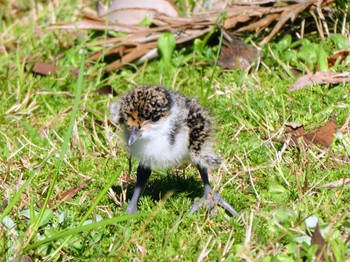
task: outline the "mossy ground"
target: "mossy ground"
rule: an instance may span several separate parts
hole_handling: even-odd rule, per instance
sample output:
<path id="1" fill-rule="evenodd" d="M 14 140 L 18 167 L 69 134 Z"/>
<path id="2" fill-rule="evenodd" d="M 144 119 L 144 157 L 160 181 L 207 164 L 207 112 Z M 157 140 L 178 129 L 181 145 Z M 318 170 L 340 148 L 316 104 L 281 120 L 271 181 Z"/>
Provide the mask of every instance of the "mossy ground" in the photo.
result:
<path id="1" fill-rule="evenodd" d="M 85 43 L 91 41 L 93 33 L 82 39 L 74 32 L 48 30 L 45 24 L 53 18 L 58 21 L 70 21 L 81 2 L 63 3 L 56 7 L 43 3 L 27 6 L 24 2 L 18 4 L 19 16 L 8 9 L 1 15 L 0 97 L 0 130 L 0 199 L 11 201 L 18 195 L 18 199 L 6 217 L 14 224 L 3 223 L 0 227 L 0 256 L 3 260 L 26 255 L 39 262 L 44 259 L 65 260 L 75 259 L 106 260 L 117 258 L 121 260 L 178 261 L 234 261 L 238 260 L 289 261 L 311 260 L 315 255 L 317 248 L 309 243 L 312 231 L 305 223 L 305 219 L 316 216 L 327 244 L 326 257 L 330 260 L 345 261 L 349 256 L 349 206 L 350 192 L 348 185 L 331 189 L 318 186 L 348 177 L 350 164 L 345 161 L 347 154 L 338 144 L 326 150 L 313 147 L 306 150 L 289 147 L 285 149 L 280 142 L 285 122 L 297 122 L 305 125 L 307 131 L 320 127 L 333 115 L 337 115 L 338 126 L 349 130 L 350 87 L 348 83 L 331 86 L 317 85 L 293 92 L 287 89 L 295 80 L 285 76 L 285 71 L 270 57 L 266 47 L 263 66 L 256 72 L 228 71 L 210 66 L 197 66 L 185 61 L 189 51 L 175 50 L 172 71 L 166 75 L 162 75 L 161 61 L 155 60 L 142 67 L 129 66 L 107 76 L 102 76 L 103 63 L 98 62 L 84 71 L 86 75 L 80 84 L 69 68 L 80 66 L 85 49 Z M 119 132 L 109 122 L 109 106 L 115 97 L 92 92 L 108 83 L 121 95 L 137 84 L 160 84 L 191 97 L 195 97 L 210 111 L 216 122 L 215 148 L 225 159 L 223 165 L 211 173 L 212 186 L 241 213 L 239 217 L 231 217 L 219 209 L 217 217 L 210 217 L 204 209 L 191 216 L 187 215 L 191 204 L 202 195 L 202 184 L 195 168 L 185 164 L 173 169 L 154 172 L 139 204 L 140 217 L 128 218 L 124 211 L 135 181 L 136 161 L 132 160 L 133 170 L 129 174 L 129 160 Z M 123 218 L 120 222 L 91 228 L 44 243 L 39 241 L 57 236 L 66 230 L 80 230 L 83 217 L 97 200 L 99 201 L 84 225 L 109 218 Z M 52 61 L 61 54 L 65 55 L 56 63 L 64 69 L 52 76 L 32 75 L 31 66 L 35 61 Z M 53 182 L 48 211 L 36 229 L 35 235 L 31 235 L 36 220 L 34 213 L 41 209 Z M 72 115 L 77 88 L 82 92 L 68 142 L 67 153 L 62 150 Z M 69 201 L 58 201 L 57 196 L 88 179 L 92 180 Z M 99 194 L 116 175 L 120 175 L 111 190 L 99 198 Z M 18 192 L 28 178 L 32 179 L 19 196 Z M 97 77 L 91 79 L 87 76 L 92 72 L 98 72 Z M 215 51 L 208 47 L 207 53 L 214 57 Z M 277 39 L 271 46 L 279 44 Z M 8 3 L 5 8 L 14 7 Z"/>

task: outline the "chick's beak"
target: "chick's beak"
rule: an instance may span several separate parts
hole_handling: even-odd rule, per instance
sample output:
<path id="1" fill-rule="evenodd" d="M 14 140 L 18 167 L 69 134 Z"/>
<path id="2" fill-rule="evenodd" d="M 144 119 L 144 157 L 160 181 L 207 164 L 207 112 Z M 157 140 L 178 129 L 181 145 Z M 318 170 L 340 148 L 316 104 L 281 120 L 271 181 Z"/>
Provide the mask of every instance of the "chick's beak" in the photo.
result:
<path id="1" fill-rule="evenodd" d="M 142 135 L 140 129 L 134 126 L 131 129 L 131 131 L 128 138 L 127 145 L 129 147 L 137 141 L 141 136 Z"/>

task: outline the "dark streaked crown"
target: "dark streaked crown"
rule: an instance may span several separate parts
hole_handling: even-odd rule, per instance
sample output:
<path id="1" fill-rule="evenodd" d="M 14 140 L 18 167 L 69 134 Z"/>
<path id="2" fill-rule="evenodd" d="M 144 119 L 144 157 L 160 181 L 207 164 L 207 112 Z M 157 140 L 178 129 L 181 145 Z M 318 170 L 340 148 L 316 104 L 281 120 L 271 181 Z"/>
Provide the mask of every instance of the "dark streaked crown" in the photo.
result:
<path id="1" fill-rule="evenodd" d="M 114 119 L 117 119 L 119 123 L 123 123 L 130 126 L 135 126 L 139 128 L 143 122 L 147 120 L 152 119 L 152 117 L 161 117 L 166 116 L 169 112 L 173 103 L 170 94 L 167 90 L 162 87 L 158 86 L 138 86 L 121 98 L 115 106 L 118 116 Z"/>

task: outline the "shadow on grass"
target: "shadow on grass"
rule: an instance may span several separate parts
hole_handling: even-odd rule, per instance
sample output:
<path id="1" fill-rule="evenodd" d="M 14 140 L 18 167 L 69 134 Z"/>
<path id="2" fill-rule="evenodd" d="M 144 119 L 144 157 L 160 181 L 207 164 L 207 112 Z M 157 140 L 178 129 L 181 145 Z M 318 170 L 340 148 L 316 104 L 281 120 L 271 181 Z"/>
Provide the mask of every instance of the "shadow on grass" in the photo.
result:
<path id="1" fill-rule="evenodd" d="M 159 201 L 163 197 L 170 191 L 173 191 L 173 197 L 176 197 L 177 195 L 185 193 L 193 200 L 198 197 L 198 198 L 202 197 L 204 190 L 204 186 L 199 176 L 194 175 L 189 177 L 185 177 L 182 175 L 170 173 L 166 175 L 162 174 L 152 173 L 150 178 L 144 191 L 143 196 L 148 196 L 154 201 Z M 127 202 L 131 199 L 135 186 L 135 182 L 131 182 L 125 185 L 127 192 Z M 112 187 L 114 192 L 118 195 L 122 192 L 122 188 L 119 186 Z"/>

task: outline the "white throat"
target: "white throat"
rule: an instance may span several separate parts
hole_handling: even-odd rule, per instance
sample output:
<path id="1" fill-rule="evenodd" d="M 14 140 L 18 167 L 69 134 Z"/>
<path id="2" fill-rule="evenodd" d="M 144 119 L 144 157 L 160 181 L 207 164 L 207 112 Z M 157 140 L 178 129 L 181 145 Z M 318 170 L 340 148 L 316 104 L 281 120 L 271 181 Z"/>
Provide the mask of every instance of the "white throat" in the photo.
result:
<path id="1" fill-rule="evenodd" d="M 137 140 L 130 148 L 132 155 L 133 156 L 139 159 L 141 164 L 150 168 L 165 168 L 179 163 L 189 156 L 188 145 L 188 128 L 183 123 L 180 110 L 176 104 L 171 107 L 170 115 L 156 123 L 152 124 L 151 128 L 148 128 L 142 131 L 142 137 Z M 171 135 L 172 131 L 174 131 L 174 126 L 177 126 L 176 132 Z"/>

